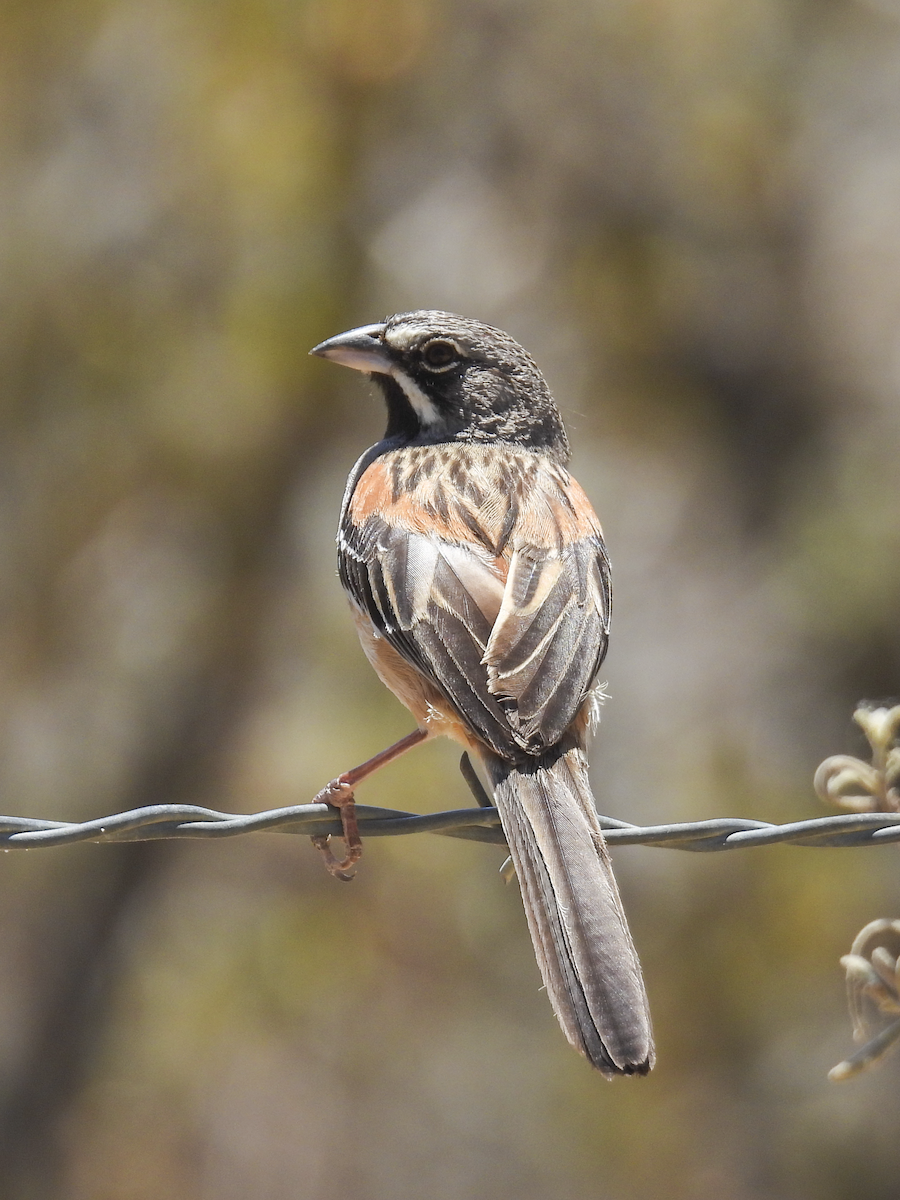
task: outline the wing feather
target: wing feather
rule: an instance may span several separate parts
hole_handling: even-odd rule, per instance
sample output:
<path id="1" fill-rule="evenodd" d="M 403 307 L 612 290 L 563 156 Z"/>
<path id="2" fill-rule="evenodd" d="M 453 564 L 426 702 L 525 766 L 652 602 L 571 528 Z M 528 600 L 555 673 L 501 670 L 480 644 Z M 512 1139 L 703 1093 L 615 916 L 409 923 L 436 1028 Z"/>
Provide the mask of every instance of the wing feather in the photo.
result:
<path id="1" fill-rule="evenodd" d="M 558 742 L 575 719 L 594 683 L 606 649 L 610 601 L 608 559 L 592 511 L 579 537 L 567 541 L 547 525 L 548 495 L 538 487 L 518 503 L 516 523 L 502 529 L 504 546 L 491 548 L 489 537 L 473 540 L 469 521 L 459 520 L 452 537 L 430 532 L 370 510 L 361 522 L 343 520 L 340 535 L 340 575 L 345 588 L 396 650 L 448 698 L 476 735 L 507 760 L 539 754 Z M 497 508 L 496 491 L 486 494 L 484 502 Z"/>

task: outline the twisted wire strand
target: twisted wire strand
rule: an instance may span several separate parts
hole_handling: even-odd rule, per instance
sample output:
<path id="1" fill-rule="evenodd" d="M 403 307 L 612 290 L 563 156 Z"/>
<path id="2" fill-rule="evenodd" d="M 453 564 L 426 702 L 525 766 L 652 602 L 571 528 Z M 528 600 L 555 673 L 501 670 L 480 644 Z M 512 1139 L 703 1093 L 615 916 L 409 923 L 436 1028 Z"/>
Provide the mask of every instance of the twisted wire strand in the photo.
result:
<path id="1" fill-rule="evenodd" d="M 81 842 L 130 842 L 162 839 L 231 837 L 254 832 L 278 832 L 305 835 L 341 835 L 341 824 L 332 807 L 316 802 L 243 815 L 231 814 L 191 805 L 159 804 L 78 823 L 9 816 L 0 816 L 0 848 L 10 850 L 66 845 Z M 601 815 L 600 822 L 608 842 L 614 845 L 647 845 L 698 852 L 709 852 L 783 843 L 811 847 L 868 846 L 900 841 L 900 813 L 853 813 L 778 824 L 739 818 L 725 818 L 641 827 Z M 423 815 L 390 809 L 358 805 L 356 811 L 362 837 L 393 836 L 426 832 L 502 845 L 506 842 L 494 807 L 467 808 Z"/>

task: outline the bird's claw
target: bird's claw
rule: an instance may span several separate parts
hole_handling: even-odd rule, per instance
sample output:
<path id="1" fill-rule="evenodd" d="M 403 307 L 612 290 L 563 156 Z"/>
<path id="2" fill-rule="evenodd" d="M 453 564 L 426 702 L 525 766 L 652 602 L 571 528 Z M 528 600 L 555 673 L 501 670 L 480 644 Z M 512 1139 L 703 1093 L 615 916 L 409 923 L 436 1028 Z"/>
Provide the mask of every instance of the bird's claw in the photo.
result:
<path id="1" fill-rule="evenodd" d="M 343 881 L 349 881 L 354 878 L 356 866 L 362 855 L 362 843 L 358 827 L 353 789 L 343 777 L 337 777 L 319 792 L 314 802 L 327 804 L 338 809 L 340 815 L 345 852 L 344 859 L 337 859 L 331 849 L 331 835 L 314 835 L 311 839 L 314 845 L 322 854 L 326 868 L 334 877 Z"/>

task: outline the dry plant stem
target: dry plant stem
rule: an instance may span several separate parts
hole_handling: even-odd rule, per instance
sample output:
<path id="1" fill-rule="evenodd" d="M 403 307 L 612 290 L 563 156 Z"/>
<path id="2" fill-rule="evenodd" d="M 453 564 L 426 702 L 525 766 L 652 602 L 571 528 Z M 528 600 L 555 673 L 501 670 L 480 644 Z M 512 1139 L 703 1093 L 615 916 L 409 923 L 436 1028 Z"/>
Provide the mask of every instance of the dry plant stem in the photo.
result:
<path id="1" fill-rule="evenodd" d="M 819 766 L 814 779 L 814 788 L 822 800 L 856 812 L 900 812 L 900 704 L 890 708 L 859 705 L 853 718 L 863 731 L 871 746 L 872 756 L 871 765 L 853 756 L 843 755 L 831 756 Z"/>
<path id="2" fill-rule="evenodd" d="M 888 1050 L 900 1040 L 900 1021 L 896 1021 L 871 1040 L 858 1052 L 836 1066 L 828 1073 L 828 1078 L 834 1082 L 841 1082 L 854 1076 L 869 1068 L 881 1059 Z"/>
<path id="3" fill-rule="evenodd" d="M 338 809 L 341 817 L 342 835 L 345 846 L 345 857 L 338 861 L 330 848 L 331 836 L 316 835 L 310 839 L 323 856 L 327 870 L 335 877 L 343 881 L 349 881 L 355 876 L 355 867 L 362 854 L 362 843 L 358 827 L 354 795 L 355 786 L 381 768 L 419 744 L 428 737 L 426 730 L 417 729 L 383 751 L 334 779 L 316 795 L 313 803 L 326 803 Z"/>

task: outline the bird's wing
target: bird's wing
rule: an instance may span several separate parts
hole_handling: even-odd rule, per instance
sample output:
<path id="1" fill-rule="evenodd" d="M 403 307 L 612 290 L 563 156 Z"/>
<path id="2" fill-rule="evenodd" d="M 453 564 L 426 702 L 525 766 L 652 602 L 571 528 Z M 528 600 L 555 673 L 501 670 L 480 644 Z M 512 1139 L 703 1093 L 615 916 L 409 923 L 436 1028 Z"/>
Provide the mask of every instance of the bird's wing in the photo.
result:
<path id="1" fill-rule="evenodd" d="M 595 680 L 607 646 L 610 599 L 608 563 L 601 539 L 583 538 L 557 549 L 527 545 L 516 547 L 511 558 L 501 609 L 495 622 L 483 658 L 488 674 L 489 692 L 502 702 L 519 741 L 544 747 L 556 744 L 572 723 Z"/>
<path id="2" fill-rule="evenodd" d="M 504 758 L 538 754 L 559 741 L 574 720 L 594 682 L 606 648 L 609 610 L 609 575 L 605 549 L 591 509 L 576 531 L 571 520 L 548 520 L 549 488 L 533 487 L 517 501 L 514 518 L 491 511 L 491 521 L 507 539 L 500 551 L 471 504 L 456 503 L 449 484 L 441 522 L 410 521 L 407 510 L 386 502 L 350 504 L 341 525 L 339 562 L 342 582 L 350 595 L 394 648 L 448 698 L 475 734 Z"/>

